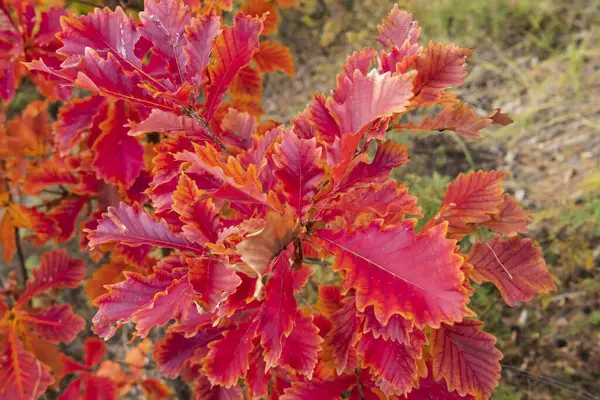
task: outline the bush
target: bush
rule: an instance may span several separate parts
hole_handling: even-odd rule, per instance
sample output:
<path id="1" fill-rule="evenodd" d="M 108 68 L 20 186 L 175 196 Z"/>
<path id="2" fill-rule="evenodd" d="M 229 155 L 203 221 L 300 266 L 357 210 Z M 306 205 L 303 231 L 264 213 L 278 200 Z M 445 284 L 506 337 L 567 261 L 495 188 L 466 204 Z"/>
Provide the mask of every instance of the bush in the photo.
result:
<path id="1" fill-rule="evenodd" d="M 505 173 L 499 171 L 463 173 L 450 183 L 437 213 L 425 220 L 417 199 L 389 174 L 410 160 L 407 147 L 386 138 L 387 132 L 446 130 L 474 140 L 486 126 L 512 122 L 497 109 L 482 117 L 447 89 L 463 84 L 470 49 L 444 44 L 419 44 L 420 24 L 396 6 L 378 29 L 379 50 L 369 47 L 349 56 L 330 96 L 315 94 L 312 103 L 287 124 L 260 118 L 263 74 L 279 71 L 294 75 L 292 57 L 287 47 L 263 38 L 277 29 L 277 7 L 298 6 L 292 2 L 253 0 L 243 5 L 230 26 L 221 21 L 233 10 L 230 1 L 206 5 L 168 0 L 147 0 L 137 19 L 119 7 L 99 9 L 81 16 L 21 3 L 3 4 L 2 96 L 6 103 L 0 135 L 2 162 L 2 243 L 6 261 L 19 256 L 21 288 L 11 275 L 0 297 L 0 399 L 32 399 L 52 387 L 68 399 L 99 394 L 111 398 L 136 391 L 152 398 L 168 398 L 170 387 L 147 371 L 153 366 L 165 378 L 181 377 L 193 387 L 195 398 L 392 398 L 406 394 L 410 398 L 489 398 L 499 380 L 501 353 L 468 306 L 474 283 L 492 282 L 510 307 L 555 288 L 538 247 L 523 237 L 530 217 L 501 186 Z M 86 324 L 68 305 L 57 305 L 56 289 L 77 287 L 85 278 L 85 265 L 62 249 L 44 253 L 32 279 L 28 279 L 21 238 L 38 245 L 67 243 L 75 236 L 98 267 L 86 281 L 85 291 L 98 309 L 90 330 L 105 341 L 131 321 L 141 341 L 122 359 L 103 360 L 107 346 L 95 337 L 86 338 L 81 363 L 59 353 L 58 343 L 71 343 Z M 19 112 L 19 82 L 37 87 L 36 99 Z M 153 347 L 145 337 L 162 326 L 164 335 Z M 423 111 L 436 110 L 436 114 L 414 122 Z"/>

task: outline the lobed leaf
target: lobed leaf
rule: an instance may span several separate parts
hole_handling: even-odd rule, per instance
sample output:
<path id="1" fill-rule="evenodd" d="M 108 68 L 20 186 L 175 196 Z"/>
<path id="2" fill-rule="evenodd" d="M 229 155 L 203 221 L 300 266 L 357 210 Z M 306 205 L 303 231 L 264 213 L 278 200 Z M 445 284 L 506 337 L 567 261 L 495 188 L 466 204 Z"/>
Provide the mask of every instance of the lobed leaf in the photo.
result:
<path id="1" fill-rule="evenodd" d="M 118 208 L 109 207 L 107 213 L 104 214 L 96 229 L 92 230 L 83 230 L 88 233 L 89 247 L 94 248 L 102 244 L 117 242 L 130 246 L 149 245 L 153 246 L 170 248 L 197 253 L 203 253 L 203 248 L 198 245 L 192 243 L 180 235 L 172 233 L 165 222 L 155 220 L 151 215 L 137 207 L 131 207 L 122 202 Z"/>
<path id="2" fill-rule="evenodd" d="M 544 293 L 557 290 L 545 262 L 541 254 L 541 249 L 533 244 L 533 240 L 516 237 L 503 239 L 499 234 L 487 243 L 476 242 L 469 252 L 466 262 L 473 266 L 473 270 L 470 275 L 471 279 L 480 284 L 484 282 L 492 282 L 500 291 L 505 302 L 513 307 L 522 302 L 530 301 L 536 293 Z"/>
<path id="3" fill-rule="evenodd" d="M 344 290 L 355 289 L 357 309 L 363 312 L 367 306 L 374 306 L 375 317 L 385 326 L 395 313 L 413 321 L 419 327 L 429 326 L 438 327 L 441 322 L 449 322 L 460 321 L 467 312 L 466 304 L 468 300 L 463 284 L 464 276 L 461 270 L 462 259 L 454 253 L 454 241 L 445 239 L 446 227 L 441 225 L 421 234 L 414 234 L 412 221 L 407 221 L 396 227 L 381 227 L 377 222 L 373 222 L 367 227 L 350 234 L 344 231 L 321 230 L 315 234 L 336 257 L 334 270 L 345 272 Z"/>
<path id="4" fill-rule="evenodd" d="M 237 14 L 234 19 L 234 27 L 223 26 L 221 33 L 214 42 L 213 51 L 215 60 L 213 64 L 209 65 L 208 70 L 210 82 L 206 89 L 206 102 L 205 106 L 204 117 L 208 120 L 212 119 L 216 110 L 229 86 L 240 69 L 249 64 L 252 57 L 259 48 L 259 36 L 263 29 L 263 24 L 261 20 L 253 17 Z"/>
<path id="5" fill-rule="evenodd" d="M 76 288 L 84 278 L 86 272 L 84 263 L 80 260 L 70 258 L 65 249 L 61 249 L 43 253 L 41 259 L 39 268 L 33 271 L 33 279 L 26 282 L 26 290 L 20 298 L 15 307 L 18 308 L 23 307 L 33 297 L 51 289 L 68 288 Z"/>
<path id="6" fill-rule="evenodd" d="M 19 321 L 27 328 L 32 330 L 35 335 L 51 342 L 57 342 L 68 343 L 74 340 L 78 333 L 85 328 L 85 320 L 81 317 L 73 313 L 70 305 L 56 305 L 42 310 L 36 313 L 21 311 L 18 316 Z"/>
<path id="7" fill-rule="evenodd" d="M 36 399 L 44 393 L 53 380 L 48 367 L 40 362 L 36 357 L 24 349 L 17 336 L 17 333 L 12 329 L 6 329 L 4 339 L 0 344 L 0 371 L 0 399 L 5 400 L 27 400 Z"/>
<path id="8" fill-rule="evenodd" d="M 481 330 L 483 323 L 476 320 L 466 319 L 451 326 L 444 324 L 437 330 L 432 331 L 430 338 L 432 349 L 433 378 L 437 381 L 444 378 L 450 391 L 456 390 L 462 396 L 471 395 L 477 398 L 482 398 L 486 399 L 490 397 L 499 380 L 501 367 L 499 361 L 502 357 L 500 351 L 494 347 L 496 340 L 494 336 Z"/>

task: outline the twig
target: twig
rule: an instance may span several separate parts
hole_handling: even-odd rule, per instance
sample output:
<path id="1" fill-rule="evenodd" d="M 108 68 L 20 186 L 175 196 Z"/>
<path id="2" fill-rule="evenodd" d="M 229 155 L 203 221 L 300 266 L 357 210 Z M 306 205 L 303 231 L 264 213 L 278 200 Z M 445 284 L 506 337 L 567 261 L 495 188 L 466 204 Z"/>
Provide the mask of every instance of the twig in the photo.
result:
<path id="1" fill-rule="evenodd" d="M 600 397 L 596 396 L 589 392 L 585 390 L 565 383 L 552 378 L 547 377 L 542 375 L 536 375 L 523 370 L 517 367 L 512 366 L 501 363 L 502 368 L 510 370 L 518 375 L 524 376 L 536 381 L 542 382 L 548 385 L 565 390 L 569 392 L 579 398 L 587 400 L 596 400 L 600 399 Z"/>
<path id="2" fill-rule="evenodd" d="M 227 155 L 232 156 L 231 152 L 227 149 L 224 143 L 216 136 L 212 130 L 204 120 L 204 119 L 199 116 L 195 110 L 188 109 L 184 112 L 189 116 L 205 130 L 208 134 L 220 147 Z"/>
<path id="3" fill-rule="evenodd" d="M 17 254 L 19 261 L 21 272 L 21 273 L 23 280 L 23 284 L 25 287 L 25 284 L 28 280 L 28 272 L 26 268 L 24 253 L 23 252 L 20 237 L 19 228 L 16 227 L 14 228 L 15 232 L 15 242 L 17 250 Z"/>
<path id="4" fill-rule="evenodd" d="M 21 276 L 22 276 L 24 286 L 28 279 L 28 274 L 25 263 L 25 259 L 20 238 L 19 228 L 15 226 L 14 231 L 15 239 L 15 243 L 17 250 L 17 255 L 19 260 Z M 9 179 L 5 179 L 5 185 L 9 198 L 9 202 L 14 204 L 14 200 L 8 180 Z"/>

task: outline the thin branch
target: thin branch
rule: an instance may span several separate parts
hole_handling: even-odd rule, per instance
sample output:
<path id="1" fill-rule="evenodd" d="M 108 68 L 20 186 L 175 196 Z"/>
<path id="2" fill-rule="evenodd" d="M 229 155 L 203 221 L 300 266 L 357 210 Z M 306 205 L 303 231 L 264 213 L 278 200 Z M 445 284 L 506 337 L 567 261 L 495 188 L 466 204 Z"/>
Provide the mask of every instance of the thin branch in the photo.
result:
<path id="1" fill-rule="evenodd" d="M 600 397 L 596 396 L 589 392 L 583 389 L 577 387 L 552 378 L 541 375 L 536 375 L 529 372 L 525 371 L 520 368 L 505 364 L 501 363 L 502 369 L 509 370 L 518 375 L 526 377 L 532 380 L 544 383 L 550 386 L 562 389 L 567 391 L 574 395 L 578 398 L 588 400 L 596 400 L 600 399 Z"/>
<path id="2" fill-rule="evenodd" d="M 205 130 L 209 135 L 220 147 L 227 155 L 232 156 L 231 152 L 227 149 L 224 143 L 214 133 L 203 118 L 198 115 L 196 111 L 189 109 L 184 112 L 189 116 Z"/>
<path id="3" fill-rule="evenodd" d="M 15 239 L 15 243 L 17 250 L 17 254 L 19 261 L 20 270 L 23 281 L 24 286 L 28 279 L 28 274 L 25 263 L 25 259 L 22 247 L 20 236 L 19 228 L 15 226 L 14 231 Z M 5 179 L 5 184 L 6 190 L 8 194 L 10 203 L 14 204 L 14 200 L 11 189 L 9 184 L 8 179 Z"/>
<path id="4" fill-rule="evenodd" d="M 14 228 L 15 234 L 15 242 L 17 250 L 17 254 L 19 261 L 21 273 L 23 280 L 23 286 L 28 280 L 28 272 L 26 268 L 24 253 L 23 252 L 21 242 L 19 230 L 20 229 L 16 227 Z"/>

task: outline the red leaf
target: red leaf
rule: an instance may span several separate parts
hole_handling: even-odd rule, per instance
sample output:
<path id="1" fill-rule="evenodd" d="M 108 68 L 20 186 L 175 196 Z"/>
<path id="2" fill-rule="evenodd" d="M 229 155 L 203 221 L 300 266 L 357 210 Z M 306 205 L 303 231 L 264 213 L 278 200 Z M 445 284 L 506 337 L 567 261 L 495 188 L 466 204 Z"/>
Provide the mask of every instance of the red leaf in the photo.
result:
<path id="1" fill-rule="evenodd" d="M 57 53 L 68 57 L 62 64 L 62 68 L 77 66 L 87 48 L 93 49 L 99 54 L 104 56 L 109 53 L 117 57 L 126 65 L 130 64 L 135 67 L 141 67 L 140 61 L 135 55 L 134 48 L 140 36 L 135 27 L 133 20 L 119 6 L 113 12 L 107 7 L 103 9 L 96 8 L 93 13 L 84 16 L 74 17 L 65 17 L 61 19 L 62 32 L 58 34 L 58 38 L 64 43 Z"/>
<path id="2" fill-rule="evenodd" d="M 206 312 L 213 312 L 218 305 L 231 294 L 235 292 L 237 288 L 241 283 L 241 279 L 237 275 L 234 270 L 227 266 L 222 260 L 215 258 L 188 258 L 189 272 L 189 281 L 192 286 L 195 295 L 196 304 L 201 307 Z"/>
<path id="3" fill-rule="evenodd" d="M 81 196 L 73 199 L 66 199 L 61 202 L 59 206 L 55 207 L 48 215 L 51 219 L 55 221 L 60 229 L 60 234 L 57 238 L 58 242 L 61 243 L 68 241 L 75 235 L 75 227 L 78 217 L 89 198 L 85 196 Z"/>
<path id="4" fill-rule="evenodd" d="M 108 292 L 95 300 L 93 304 L 100 308 L 92 320 L 94 326 L 92 330 L 100 336 L 105 339 L 112 337 L 118 328 L 123 324 L 129 322 L 138 311 L 152 306 L 155 294 L 162 292 L 168 288 L 173 282 L 173 275 L 163 271 L 156 271 L 155 273 L 147 277 L 131 272 L 124 272 L 126 279 L 122 282 L 108 286 Z"/>
<path id="5" fill-rule="evenodd" d="M 475 231 L 474 225 L 484 223 L 490 220 L 492 214 L 498 214 L 503 192 L 501 185 L 506 173 L 499 171 L 486 172 L 482 171 L 471 172 L 466 175 L 460 174 L 453 183 L 449 184 L 439 212 L 427 226 L 442 220 L 449 221 L 448 238 L 460 238 L 464 235 Z"/>
<path id="6" fill-rule="evenodd" d="M 86 281 L 85 288 L 86 294 L 91 301 L 108 292 L 105 286 L 117 283 L 124 279 L 123 272 L 126 270 L 131 270 L 127 264 L 120 262 L 116 263 L 112 263 L 105 264 L 96 269 L 91 277 Z"/>
<path id="7" fill-rule="evenodd" d="M 189 60 L 186 66 L 186 73 L 197 88 L 205 82 L 204 72 L 208 64 L 213 41 L 219 32 L 220 24 L 220 18 L 216 15 L 203 15 L 198 18 L 193 18 L 190 24 L 185 27 L 185 36 L 187 40 L 187 45 L 184 50 Z"/>
<path id="8" fill-rule="evenodd" d="M 68 154 L 76 145 L 80 140 L 85 131 L 91 128 L 93 119 L 97 112 L 100 106 L 105 100 L 100 96 L 91 96 L 86 98 L 80 99 L 76 98 L 67 103 L 60 109 L 54 129 L 54 139 L 57 149 L 61 156 Z"/>
<path id="9" fill-rule="evenodd" d="M 410 342 L 405 344 L 381 338 L 375 338 L 371 332 L 363 335 L 358 345 L 358 352 L 362 360 L 363 365 L 369 368 L 370 372 L 376 377 L 377 384 L 388 396 L 405 394 L 411 390 L 415 381 L 418 377 L 418 368 L 416 360 L 420 359 L 422 355 L 422 346 L 428 342 L 424 332 L 416 330 L 410 336 Z"/>
<path id="10" fill-rule="evenodd" d="M 184 173 L 181 173 L 177 189 L 173 194 L 173 202 L 172 209 L 179 215 L 179 219 L 185 224 L 182 228 L 183 235 L 190 241 L 201 244 L 208 242 L 216 243 L 219 237 L 219 233 L 222 228 L 218 210 L 210 198 L 206 198 L 199 190 L 195 182 Z"/>
<path id="11" fill-rule="evenodd" d="M 415 96 L 420 103 L 428 103 L 437 102 L 441 97 L 441 93 L 444 89 L 463 84 L 463 79 L 467 74 L 465 67 L 466 60 L 472 53 L 472 49 L 465 49 L 457 47 L 454 44 L 448 45 L 441 44 L 435 45 L 430 41 L 425 57 L 417 60 L 416 67 L 418 73 L 414 86 Z"/>
<path id="12" fill-rule="evenodd" d="M 420 57 L 424 49 L 416 43 L 411 44 L 410 42 L 406 41 L 401 47 L 394 46 L 389 49 L 389 51 L 383 51 L 380 53 L 381 67 L 381 72 L 388 72 L 404 74 L 412 67 Z"/>
<path id="13" fill-rule="evenodd" d="M 51 376 L 49 368 L 43 364 L 30 353 L 25 350 L 19 340 L 16 332 L 12 329 L 7 329 L 5 340 L 0 343 L 0 380 L 0 400 L 27 400 L 36 399 L 42 395 L 53 380 Z"/>
<path id="14" fill-rule="evenodd" d="M 282 183 L 287 194 L 288 202 L 296 211 L 299 216 L 303 217 L 305 213 L 312 203 L 312 199 L 318 189 L 318 185 L 324 175 L 324 170 L 320 163 L 322 148 L 318 147 L 315 137 L 309 140 L 303 139 L 299 139 L 293 131 L 288 130 L 280 144 L 276 146 L 276 152 L 273 158 L 277 169 L 274 173 Z"/>
<path id="15" fill-rule="evenodd" d="M 530 222 L 530 215 L 524 210 L 521 207 L 513 197 L 505 193 L 502 197 L 502 203 L 498 206 L 499 212 L 491 215 L 491 219 L 483 224 L 495 231 L 501 233 L 506 236 L 513 236 L 519 233 L 526 233 L 528 230 L 527 226 Z"/>
<path id="16" fill-rule="evenodd" d="M 90 368 L 99 365 L 105 354 L 107 349 L 105 341 L 99 339 L 94 337 L 88 337 L 84 343 L 84 350 L 85 358 L 84 356 L 85 367 Z"/>
<path id="17" fill-rule="evenodd" d="M 309 139 L 315 136 L 312 132 L 309 134 L 305 133 L 301 135 L 299 131 L 315 129 L 320 140 L 329 144 L 333 144 L 336 138 L 341 136 L 340 128 L 339 124 L 334 117 L 334 113 L 328 108 L 326 96 L 320 94 L 313 94 L 313 100 L 307 115 L 310 122 L 309 126 L 299 129 L 303 116 L 299 115 L 299 118 L 294 121 L 294 131 L 300 138 Z"/>
<path id="18" fill-rule="evenodd" d="M 474 266 L 470 276 L 476 283 L 492 282 L 500 291 L 505 302 L 513 307 L 522 302 L 530 301 L 536 293 L 545 293 L 556 289 L 545 262 L 541 254 L 541 249 L 535 245 L 531 239 L 523 239 L 519 237 L 504 239 L 499 234 L 487 243 L 478 242 L 471 248 L 466 261 Z"/>
<path id="19" fill-rule="evenodd" d="M 259 346 L 255 347 L 250 356 L 250 365 L 252 366 L 248 371 L 245 380 L 247 388 L 252 399 L 257 398 L 261 398 L 268 395 L 269 390 L 269 385 L 271 378 L 271 373 L 266 371 L 266 367 L 261 348 Z"/>
<path id="20" fill-rule="evenodd" d="M 257 122 L 255 117 L 246 112 L 241 112 L 234 108 L 229 108 L 221 123 L 221 128 L 223 131 L 225 141 L 241 149 L 247 150 L 253 145 L 253 136 L 256 132 L 257 128 Z M 262 80 L 260 86 L 262 89 Z"/>
<path id="21" fill-rule="evenodd" d="M 176 332 L 168 332 L 166 336 L 157 343 L 154 349 L 153 356 L 161 373 L 171 379 L 175 379 L 181 372 L 188 360 L 192 358 L 198 349 L 203 349 L 210 343 L 222 337 L 223 329 L 209 326 L 206 326 L 193 336 L 186 339 L 184 334 Z"/>
<path id="22" fill-rule="evenodd" d="M 290 261 L 290 256 L 289 249 L 280 253 L 273 262 L 273 274 L 267 283 L 265 290 L 265 299 L 258 316 L 258 331 L 260 332 L 261 346 L 265 349 L 264 354 L 267 369 L 270 369 L 278 364 L 283 348 L 282 342 L 283 336 L 288 337 L 291 333 L 294 327 L 297 305 L 294 295 L 293 284 L 293 278 Z"/>
<path id="23" fill-rule="evenodd" d="M 157 221 L 149 214 L 137 207 L 131 207 L 122 202 L 118 208 L 109 207 L 107 212 L 99 222 L 98 227 L 92 231 L 88 230 L 84 230 L 88 235 L 90 248 L 94 248 L 102 244 L 116 242 L 131 246 L 138 246 L 144 244 L 160 247 L 171 248 L 198 253 L 203 252 L 203 248 L 190 242 L 182 236 L 172 233 L 164 221 Z"/>
<path id="24" fill-rule="evenodd" d="M 282 400 L 313 400 L 317 399 L 322 400 L 336 400 L 347 390 L 356 383 L 357 377 L 351 375 L 336 378 L 324 381 L 319 381 L 315 379 L 303 382 L 294 382 L 291 388 L 286 389 L 284 395 L 279 398 Z"/>
<path id="25" fill-rule="evenodd" d="M 387 180 L 392 169 L 408 162 L 408 148 L 394 141 L 388 141 L 379 145 L 379 146 L 371 164 L 367 162 L 368 158 L 366 154 L 356 157 L 348 166 L 346 174 L 335 184 L 334 193 L 343 193 L 352 188 L 373 183 Z"/>
<path id="26" fill-rule="evenodd" d="M 348 365 L 348 360 L 350 349 L 354 347 L 359 338 L 358 334 L 359 328 L 359 320 L 356 314 L 356 306 L 354 297 L 346 297 L 341 302 L 341 308 L 335 311 L 332 315 L 330 319 L 333 325 L 333 329 L 328 333 L 327 340 L 327 346 L 332 347 L 332 359 L 338 375 L 341 375 L 346 369 Z"/>
<path id="27" fill-rule="evenodd" d="M 127 135 L 134 136 L 138 136 L 144 133 L 155 132 L 159 132 L 168 134 L 177 133 L 182 133 L 186 135 L 202 137 L 208 140 L 210 137 L 202 127 L 190 117 L 175 114 L 157 109 L 152 109 L 150 115 L 144 120 L 135 124 L 129 124 L 130 129 Z"/>
<path id="28" fill-rule="evenodd" d="M 342 67 L 343 71 L 341 75 L 337 75 L 336 79 L 337 87 L 333 94 L 333 98 L 339 103 L 343 103 L 346 99 L 349 91 L 350 91 L 355 71 L 359 71 L 364 77 L 368 74 L 372 61 L 375 55 L 375 48 L 369 47 L 359 52 L 355 51 L 352 55 L 347 57 L 345 63 Z"/>
<path id="29" fill-rule="evenodd" d="M 371 332 L 372 336 L 376 339 L 380 337 L 387 341 L 390 340 L 394 342 L 405 344 L 409 343 L 410 336 L 414 329 L 414 323 L 397 314 L 392 316 L 386 325 L 382 325 L 376 318 L 372 307 L 368 307 L 364 313 L 365 318 L 363 328 L 363 333 L 367 333 Z"/>
<path id="30" fill-rule="evenodd" d="M 196 381 L 196 385 L 194 389 L 192 400 L 243 400 L 244 398 L 243 392 L 239 386 L 234 386 L 229 388 L 217 385 L 213 385 L 205 376 L 200 376 Z"/>
<path id="31" fill-rule="evenodd" d="M 295 319 L 294 328 L 289 336 L 283 338 L 283 343 L 281 357 L 278 364 L 288 366 L 310 379 L 312 379 L 314 369 L 318 361 L 317 356 L 323 340 L 319 335 L 319 330 L 313 322 L 313 317 L 305 315 L 298 309 Z"/>
<path id="32" fill-rule="evenodd" d="M 421 28 L 418 22 L 413 20 L 412 14 L 400 10 L 397 4 L 395 4 L 392 10 L 387 17 L 387 18 L 382 21 L 382 25 L 376 26 L 379 34 L 375 39 L 382 43 L 385 47 L 390 48 L 393 46 L 401 47 L 407 39 L 411 43 L 416 43 L 418 40 L 421 32 Z"/>
<path id="33" fill-rule="evenodd" d="M 95 154 L 93 165 L 99 178 L 101 177 L 107 182 L 114 184 L 122 184 L 125 188 L 129 188 L 133 184 L 140 172 L 144 167 L 144 161 L 143 157 L 144 149 L 137 139 L 127 135 L 128 128 L 124 126 L 128 123 L 124 103 L 118 102 L 109 108 L 108 119 L 101 123 L 100 127 L 102 133 L 95 142 L 92 149 Z"/>
<path id="34" fill-rule="evenodd" d="M 245 376 L 249 367 L 249 357 L 253 348 L 252 341 L 258 325 L 254 322 L 247 322 L 241 324 L 236 328 L 227 331 L 222 339 L 210 343 L 208 346 L 210 350 L 208 354 L 204 359 L 204 364 L 203 369 L 208 379 L 212 385 L 219 385 L 229 388 L 233 387 L 236 383 L 238 379 Z"/>
<path id="35" fill-rule="evenodd" d="M 445 381 L 441 380 L 437 382 L 432 379 L 431 374 L 426 378 L 421 378 L 418 383 L 419 387 L 412 390 L 407 396 L 407 400 L 421 400 L 425 399 L 434 400 L 475 400 L 475 397 L 468 395 L 464 397 L 455 392 L 450 392 L 447 387 Z"/>
<path id="36" fill-rule="evenodd" d="M 415 73 L 411 72 L 401 75 L 391 76 L 391 73 L 379 74 L 374 70 L 366 76 L 356 69 L 352 78 L 346 77 L 343 82 L 347 90 L 342 94 L 345 100 L 342 104 L 332 102 L 329 106 L 335 113 L 339 121 L 342 134 L 349 134 L 359 132 L 367 125 L 378 118 L 387 117 L 397 113 L 405 112 L 413 95 L 412 88 Z"/>
<path id="37" fill-rule="evenodd" d="M 258 19 L 247 16 L 241 14 L 237 14 L 234 19 L 234 27 L 224 26 L 221 35 L 218 36 L 213 45 L 213 51 L 215 62 L 208 67 L 208 71 L 210 78 L 210 83 L 206 89 L 206 103 L 204 116 L 207 120 L 211 120 L 224 95 L 233 79 L 240 69 L 249 64 L 252 57 L 259 48 L 259 35 L 263 28 L 262 22 Z"/>
<path id="38" fill-rule="evenodd" d="M 412 196 L 408 195 L 408 189 L 401 184 L 394 180 L 389 180 L 381 184 L 371 184 L 368 186 L 357 188 L 346 193 L 341 196 L 339 202 L 327 206 L 333 211 L 343 210 L 345 214 L 346 220 L 350 223 L 355 223 L 360 213 L 372 213 L 380 217 L 384 217 L 389 216 L 395 220 L 399 220 L 407 214 L 417 215 L 421 215 L 421 208 L 417 206 L 417 198 Z"/>
<path id="39" fill-rule="evenodd" d="M 152 328 L 156 326 L 160 327 L 165 325 L 172 319 L 179 319 L 183 313 L 193 302 L 193 290 L 188 280 L 185 278 L 173 280 L 172 284 L 163 291 L 157 292 L 154 296 L 152 304 L 137 311 L 132 318 L 136 325 L 136 329 L 139 335 L 143 338 L 147 336 Z"/>
<path id="40" fill-rule="evenodd" d="M 19 300 L 15 307 L 19 308 L 26 304 L 33 297 L 48 290 L 55 288 L 76 288 L 85 277 L 86 269 L 84 264 L 81 260 L 71 259 L 68 255 L 65 249 L 60 249 L 42 254 L 40 265 L 39 269 L 33 271 L 33 280 L 27 281 L 25 292 Z"/>
<path id="41" fill-rule="evenodd" d="M 481 331 L 483 323 L 479 321 L 467 319 L 452 326 L 444 324 L 438 330 L 432 331 L 430 338 L 433 360 L 433 377 L 436 381 L 444 378 L 450 391 L 456 390 L 462 396 L 469 394 L 479 398 L 489 398 L 498 383 L 501 368 L 499 362 L 502 358 L 500 351 L 494 347 L 496 340 L 493 335 Z"/>
<path id="42" fill-rule="evenodd" d="M 261 42 L 259 51 L 255 54 L 253 59 L 257 66 L 260 72 L 264 73 L 269 72 L 282 71 L 292 78 L 294 77 L 294 69 L 293 58 L 288 47 L 282 45 L 276 42 L 271 43 L 270 41 L 266 40 Z"/>
<path id="43" fill-rule="evenodd" d="M 78 333 L 85 328 L 85 320 L 81 317 L 73 313 L 70 305 L 57 305 L 42 310 L 36 313 L 32 313 L 21 311 L 18 317 L 24 326 L 32 330 L 38 336 L 51 342 L 59 342 L 68 343 L 74 340 Z"/>
<path id="44" fill-rule="evenodd" d="M 316 236 L 324 241 L 325 246 L 337 255 L 333 270 L 345 272 L 344 288 L 348 290 L 352 288 L 356 290 L 357 309 L 364 311 L 367 306 L 374 306 L 375 315 L 382 324 L 386 325 L 393 314 L 398 314 L 415 322 L 418 327 L 428 326 L 437 327 L 442 322 L 451 322 L 461 320 L 467 311 L 466 304 L 468 299 L 463 285 L 464 276 L 461 270 L 462 259 L 454 253 L 454 242 L 445 238 L 446 228 L 443 224 L 423 234 L 414 234 L 412 221 L 407 221 L 396 227 L 381 227 L 376 221 L 366 228 L 349 235 L 345 231 L 335 232 L 328 230 L 319 231 Z"/>
<path id="45" fill-rule="evenodd" d="M 142 24 L 138 28 L 138 32 L 146 39 L 152 43 L 152 53 L 166 62 L 167 66 L 167 70 L 175 79 L 175 84 L 180 85 L 186 80 L 185 67 L 188 62 L 187 56 L 184 50 L 187 44 L 187 39 L 184 35 L 185 26 L 189 25 L 191 20 L 189 10 L 181 1 L 155 0 L 144 0 L 144 11 L 139 13 L 139 17 Z"/>
<path id="46" fill-rule="evenodd" d="M 107 59 L 103 59 L 99 54 L 90 48 L 86 48 L 82 63 L 78 65 L 78 71 L 77 76 L 64 76 L 67 80 L 71 81 L 75 86 L 98 93 L 112 101 L 125 100 L 145 106 L 170 111 L 178 111 L 181 98 L 189 97 L 190 87 L 185 85 L 180 92 L 172 93 L 159 82 L 152 80 L 149 84 L 143 80 L 138 72 L 128 72 L 113 53 L 108 53 Z M 44 67 L 32 62 L 28 67 L 35 69 Z M 153 78 L 144 77 L 148 80 Z"/>

